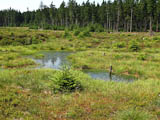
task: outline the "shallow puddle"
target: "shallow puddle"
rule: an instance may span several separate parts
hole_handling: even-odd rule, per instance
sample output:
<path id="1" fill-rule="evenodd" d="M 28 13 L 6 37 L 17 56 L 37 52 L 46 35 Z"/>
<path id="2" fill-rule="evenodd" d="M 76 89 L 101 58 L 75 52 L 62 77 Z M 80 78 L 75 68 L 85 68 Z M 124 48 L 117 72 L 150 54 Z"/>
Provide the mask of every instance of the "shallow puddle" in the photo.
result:
<path id="1" fill-rule="evenodd" d="M 44 54 L 44 58 L 40 59 L 32 59 L 37 63 L 41 65 L 39 66 L 37 67 L 39 68 L 47 68 L 60 69 L 63 65 L 67 65 L 71 66 L 71 65 L 67 59 L 67 56 L 73 53 L 74 52 L 60 52 L 51 51 L 47 52 L 41 52 Z M 83 71 L 94 79 L 104 80 L 108 81 L 109 80 L 118 81 L 131 82 L 135 79 L 124 77 L 119 76 L 115 75 L 112 75 L 112 77 L 110 77 L 109 73 L 108 73 L 104 71 Z"/>

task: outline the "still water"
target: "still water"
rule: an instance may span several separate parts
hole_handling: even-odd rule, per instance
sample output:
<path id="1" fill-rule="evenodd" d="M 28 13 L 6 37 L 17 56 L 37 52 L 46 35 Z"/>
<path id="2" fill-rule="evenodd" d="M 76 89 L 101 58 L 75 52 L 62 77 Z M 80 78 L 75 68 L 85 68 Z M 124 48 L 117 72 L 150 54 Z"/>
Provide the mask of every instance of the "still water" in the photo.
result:
<path id="1" fill-rule="evenodd" d="M 41 65 L 39 66 L 37 67 L 39 68 L 48 68 L 57 69 L 57 70 L 61 68 L 64 65 L 71 66 L 71 65 L 67 59 L 67 56 L 73 53 L 74 52 L 59 52 L 52 51 L 48 52 L 41 52 L 44 54 L 44 58 L 42 59 L 35 59 L 33 60 L 37 63 Z M 115 75 L 112 75 L 112 77 L 110 77 L 109 73 L 108 73 L 105 71 L 96 71 L 96 72 L 92 70 L 93 71 L 84 71 L 84 73 L 88 74 L 90 76 L 94 79 L 104 80 L 108 81 L 109 80 L 118 81 L 116 82 L 120 81 L 129 82 L 133 81 L 133 79 L 119 76 Z"/>

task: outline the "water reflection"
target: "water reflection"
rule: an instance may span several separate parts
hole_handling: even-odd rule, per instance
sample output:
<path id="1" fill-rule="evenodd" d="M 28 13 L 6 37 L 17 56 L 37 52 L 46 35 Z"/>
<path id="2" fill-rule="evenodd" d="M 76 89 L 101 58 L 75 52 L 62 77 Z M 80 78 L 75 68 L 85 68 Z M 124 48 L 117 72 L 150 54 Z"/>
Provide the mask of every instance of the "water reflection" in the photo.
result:
<path id="1" fill-rule="evenodd" d="M 62 66 L 63 65 L 68 65 L 69 63 L 67 60 L 67 56 L 72 53 L 66 52 L 44 52 L 42 53 L 46 56 L 42 59 L 33 59 L 39 64 L 40 64 L 39 68 L 43 68 L 41 67 L 46 68 L 60 69 Z"/>
<path id="2" fill-rule="evenodd" d="M 71 52 L 58 52 L 53 51 L 49 52 L 44 52 L 42 53 L 46 56 L 42 59 L 33 59 L 39 64 L 41 65 L 37 68 L 48 68 L 59 69 L 64 65 L 69 65 L 70 67 L 70 64 L 68 60 L 67 61 L 67 57 L 70 53 L 71 55 Z M 96 72 L 92 71 L 83 71 L 86 73 L 91 76 L 91 77 L 95 79 L 99 79 L 109 81 L 107 80 L 120 81 L 133 81 L 130 79 L 114 75 L 110 76 L 109 73 L 108 73 L 104 71 L 100 71 Z"/>
<path id="3" fill-rule="evenodd" d="M 92 77 L 93 78 L 98 80 L 99 79 L 107 81 L 113 81 L 111 80 L 119 82 L 121 81 L 125 81 L 126 83 L 126 81 L 131 82 L 132 81 L 131 78 L 123 77 L 115 75 L 110 76 L 110 74 L 104 71 L 97 71 L 99 72 L 95 71 L 96 72 L 92 71 L 85 71 L 85 73 L 86 73 Z"/>

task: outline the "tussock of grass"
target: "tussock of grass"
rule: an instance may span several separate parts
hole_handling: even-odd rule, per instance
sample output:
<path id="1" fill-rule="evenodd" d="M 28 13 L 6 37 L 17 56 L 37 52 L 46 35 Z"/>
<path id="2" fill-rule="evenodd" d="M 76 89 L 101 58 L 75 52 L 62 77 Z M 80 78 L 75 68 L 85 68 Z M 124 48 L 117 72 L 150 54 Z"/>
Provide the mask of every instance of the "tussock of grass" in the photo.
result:
<path id="1" fill-rule="evenodd" d="M 154 116 L 149 113 L 141 110 L 131 109 L 127 109 L 129 110 L 125 110 L 118 113 L 116 120 L 132 120 L 130 119 L 135 120 L 151 120 L 153 117 Z"/>
<path id="2" fill-rule="evenodd" d="M 25 58 L 19 58 L 21 59 L 11 60 L 4 62 L 5 63 L 1 66 L 4 68 L 19 68 L 32 66 L 37 64 L 33 61 L 33 60 Z"/>

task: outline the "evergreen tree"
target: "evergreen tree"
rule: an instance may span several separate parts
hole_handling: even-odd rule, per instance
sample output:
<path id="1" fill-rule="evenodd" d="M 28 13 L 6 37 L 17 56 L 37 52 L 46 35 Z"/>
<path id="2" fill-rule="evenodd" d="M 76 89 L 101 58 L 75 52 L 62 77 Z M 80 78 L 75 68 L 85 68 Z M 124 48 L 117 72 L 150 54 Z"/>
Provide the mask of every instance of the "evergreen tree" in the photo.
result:
<path id="1" fill-rule="evenodd" d="M 152 36 L 153 30 L 159 32 L 160 12 L 160 0 L 113 0 L 103 1 L 102 4 L 95 4 L 95 2 L 92 3 L 88 0 L 87 1 L 82 3 L 81 5 L 77 4 L 76 0 L 69 0 L 67 4 L 63 1 L 58 9 L 53 5 L 53 1 L 49 6 L 44 5 L 42 1 L 39 7 L 40 8 L 35 11 L 29 11 L 29 8 L 26 12 L 22 12 L 12 9 L 12 8 L 0 11 L 0 26 L 29 26 L 33 25 L 39 27 L 39 28 L 50 29 L 54 28 L 55 29 L 64 29 L 64 27 L 67 27 L 74 28 L 73 26 L 85 27 L 92 24 L 92 26 L 93 26 L 97 25 L 102 26 L 108 31 L 126 31 L 130 32 L 135 31 L 145 31 L 149 30 Z"/>

